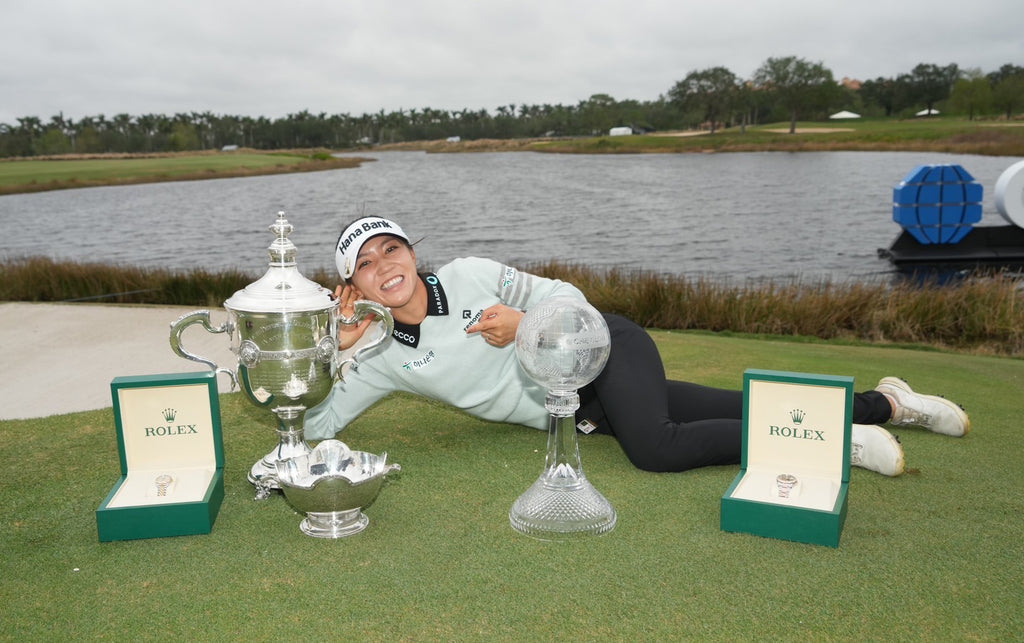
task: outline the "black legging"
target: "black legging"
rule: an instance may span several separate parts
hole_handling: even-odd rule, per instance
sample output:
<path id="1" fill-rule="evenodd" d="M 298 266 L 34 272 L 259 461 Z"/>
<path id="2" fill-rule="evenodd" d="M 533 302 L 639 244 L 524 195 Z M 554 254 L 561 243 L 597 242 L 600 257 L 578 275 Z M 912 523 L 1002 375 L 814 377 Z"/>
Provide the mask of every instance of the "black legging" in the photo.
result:
<path id="1" fill-rule="evenodd" d="M 654 342 L 643 328 L 621 316 L 605 314 L 611 336 L 611 353 L 605 368 L 594 382 L 580 390 L 581 405 L 576 414 L 577 421 L 586 418 L 597 424 L 596 432 L 614 435 L 633 464 L 640 469 L 660 472 L 681 471 L 704 466 L 740 463 L 741 451 L 743 395 L 741 391 L 719 389 L 686 382 L 666 380 L 663 364 Z M 853 395 L 853 422 L 860 424 L 882 424 L 891 418 L 891 407 L 887 399 L 875 390 Z"/>

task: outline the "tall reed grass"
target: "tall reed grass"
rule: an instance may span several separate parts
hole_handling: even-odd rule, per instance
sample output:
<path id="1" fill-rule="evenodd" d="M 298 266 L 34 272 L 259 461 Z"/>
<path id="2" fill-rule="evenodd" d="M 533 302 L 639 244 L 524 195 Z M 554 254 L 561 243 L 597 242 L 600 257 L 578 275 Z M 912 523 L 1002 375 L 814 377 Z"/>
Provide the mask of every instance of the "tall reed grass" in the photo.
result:
<path id="1" fill-rule="evenodd" d="M 598 310 L 620 314 L 651 328 L 798 336 L 900 344 L 921 344 L 975 353 L 1024 356 L 1024 290 L 1019 279 L 1005 273 L 977 274 L 952 284 L 879 281 L 875 283 L 787 282 L 752 282 L 740 285 L 700 278 L 696 279 L 625 270 L 597 271 L 583 266 L 550 263 L 527 267 L 531 272 L 576 284 Z"/>
<path id="2" fill-rule="evenodd" d="M 125 303 L 171 305 L 220 306 L 227 297 L 253 280 L 253 276 L 240 271 L 212 272 L 200 269 L 176 271 L 97 263 L 85 263 L 55 260 L 41 257 L 32 257 L 0 263 L 0 301 L 35 301 L 46 302 L 97 301 L 107 303 Z"/>
<path id="3" fill-rule="evenodd" d="M 523 266 L 529 272 L 574 283 L 600 311 L 622 314 L 649 328 L 713 331 L 933 346 L 965 352 L 1023 357 L 1024 353 L 1024 288 L 1015 276 L 1003 274 L 975 275 L 952 284 L 912 283 L 751 282 L 741 285 L 628 270 L 597 270 L 583 266 L 554 262 Z M 78 301 L 215 307 L 260 276 L 236 271 L 178 271 L 89 263 L 65 262 L 36 257 L 0 262 L 0 301 Z M 305 276 L 330 288 L 339 281 L 332 271 L 316 271 Z"/>

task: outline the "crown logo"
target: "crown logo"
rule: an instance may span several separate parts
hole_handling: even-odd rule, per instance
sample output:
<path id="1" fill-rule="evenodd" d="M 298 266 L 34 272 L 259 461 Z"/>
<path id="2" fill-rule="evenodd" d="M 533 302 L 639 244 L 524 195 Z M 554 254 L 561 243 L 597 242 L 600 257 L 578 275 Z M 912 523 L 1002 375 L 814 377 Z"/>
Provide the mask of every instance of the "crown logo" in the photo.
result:
<path id="1" fill-rule="evenodd" d="M 805 412 L 800 409 L 793 409 L 790 413 L 791 418 L 795 424 L 800 425 L 805 417 Z"/>
<path id="2" fill-rule="evenodd" d="M 172 408 L 167 408 L 162 411 L 163 418 L 169 422 L 174 420 L 176 416 L 176 410 Z"/>

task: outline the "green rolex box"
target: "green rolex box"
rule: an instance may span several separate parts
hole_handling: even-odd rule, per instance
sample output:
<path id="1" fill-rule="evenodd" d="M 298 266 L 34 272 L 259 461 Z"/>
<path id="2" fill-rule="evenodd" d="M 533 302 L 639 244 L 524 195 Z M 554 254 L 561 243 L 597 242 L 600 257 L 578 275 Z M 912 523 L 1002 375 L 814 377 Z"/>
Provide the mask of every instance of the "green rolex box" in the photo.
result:
<path id="1" fill-rule="evenodd" d="M 111 384 L 121 476 L 95 513 L 100 542 L 210 533 L 224 496 L 222 432 L 215 371 L 202 372 L 122 377 L 115 378 Z"/>
<path id="2" fill-rule="evenodd" d="M 749 369 L 744 374 L 744 403 L 741 470 L 721 499 L 721 529 L 798 542 L 837 547 L 847 512 L 850 459 L 850 439 L 854 378 L 845 377 Z"/>

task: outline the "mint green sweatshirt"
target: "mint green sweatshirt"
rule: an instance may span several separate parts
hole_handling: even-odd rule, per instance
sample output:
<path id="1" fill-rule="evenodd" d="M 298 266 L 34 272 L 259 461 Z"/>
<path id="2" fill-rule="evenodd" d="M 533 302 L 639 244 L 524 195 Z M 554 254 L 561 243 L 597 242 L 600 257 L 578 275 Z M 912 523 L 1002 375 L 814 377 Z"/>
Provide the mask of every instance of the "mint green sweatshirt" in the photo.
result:
<path id="1" fill-rule="evenodd" d="M 428 291 L 428 314 L 419 326 L 396 325 L 394 334 L 380 346 L 360 356 L 359 368 L 347 374 L 344 381 L 336 383 L 326 401 L 307 412 L 305 419 L 305 438 L 316 440 L 330 438 L 377 401 L 394 391 L 405 391 L 449 404 L 481 419 L 547 429 L 549 415 L 544 406 L 546 391 L 528 378 L 519 365 L 514 343 L 501 348 L 488 345 L 478 333 L 467 335 L 465 329 L 481 320 L 483 310 L 500 303 L 525 311 L 546 297 L 562 295 L 584 298 L 581 292 L 570 283 L 538 277 L 487 259 L 471 257 L 455 260 L 439 269 L 436 274 L 421 274 Z"/>

